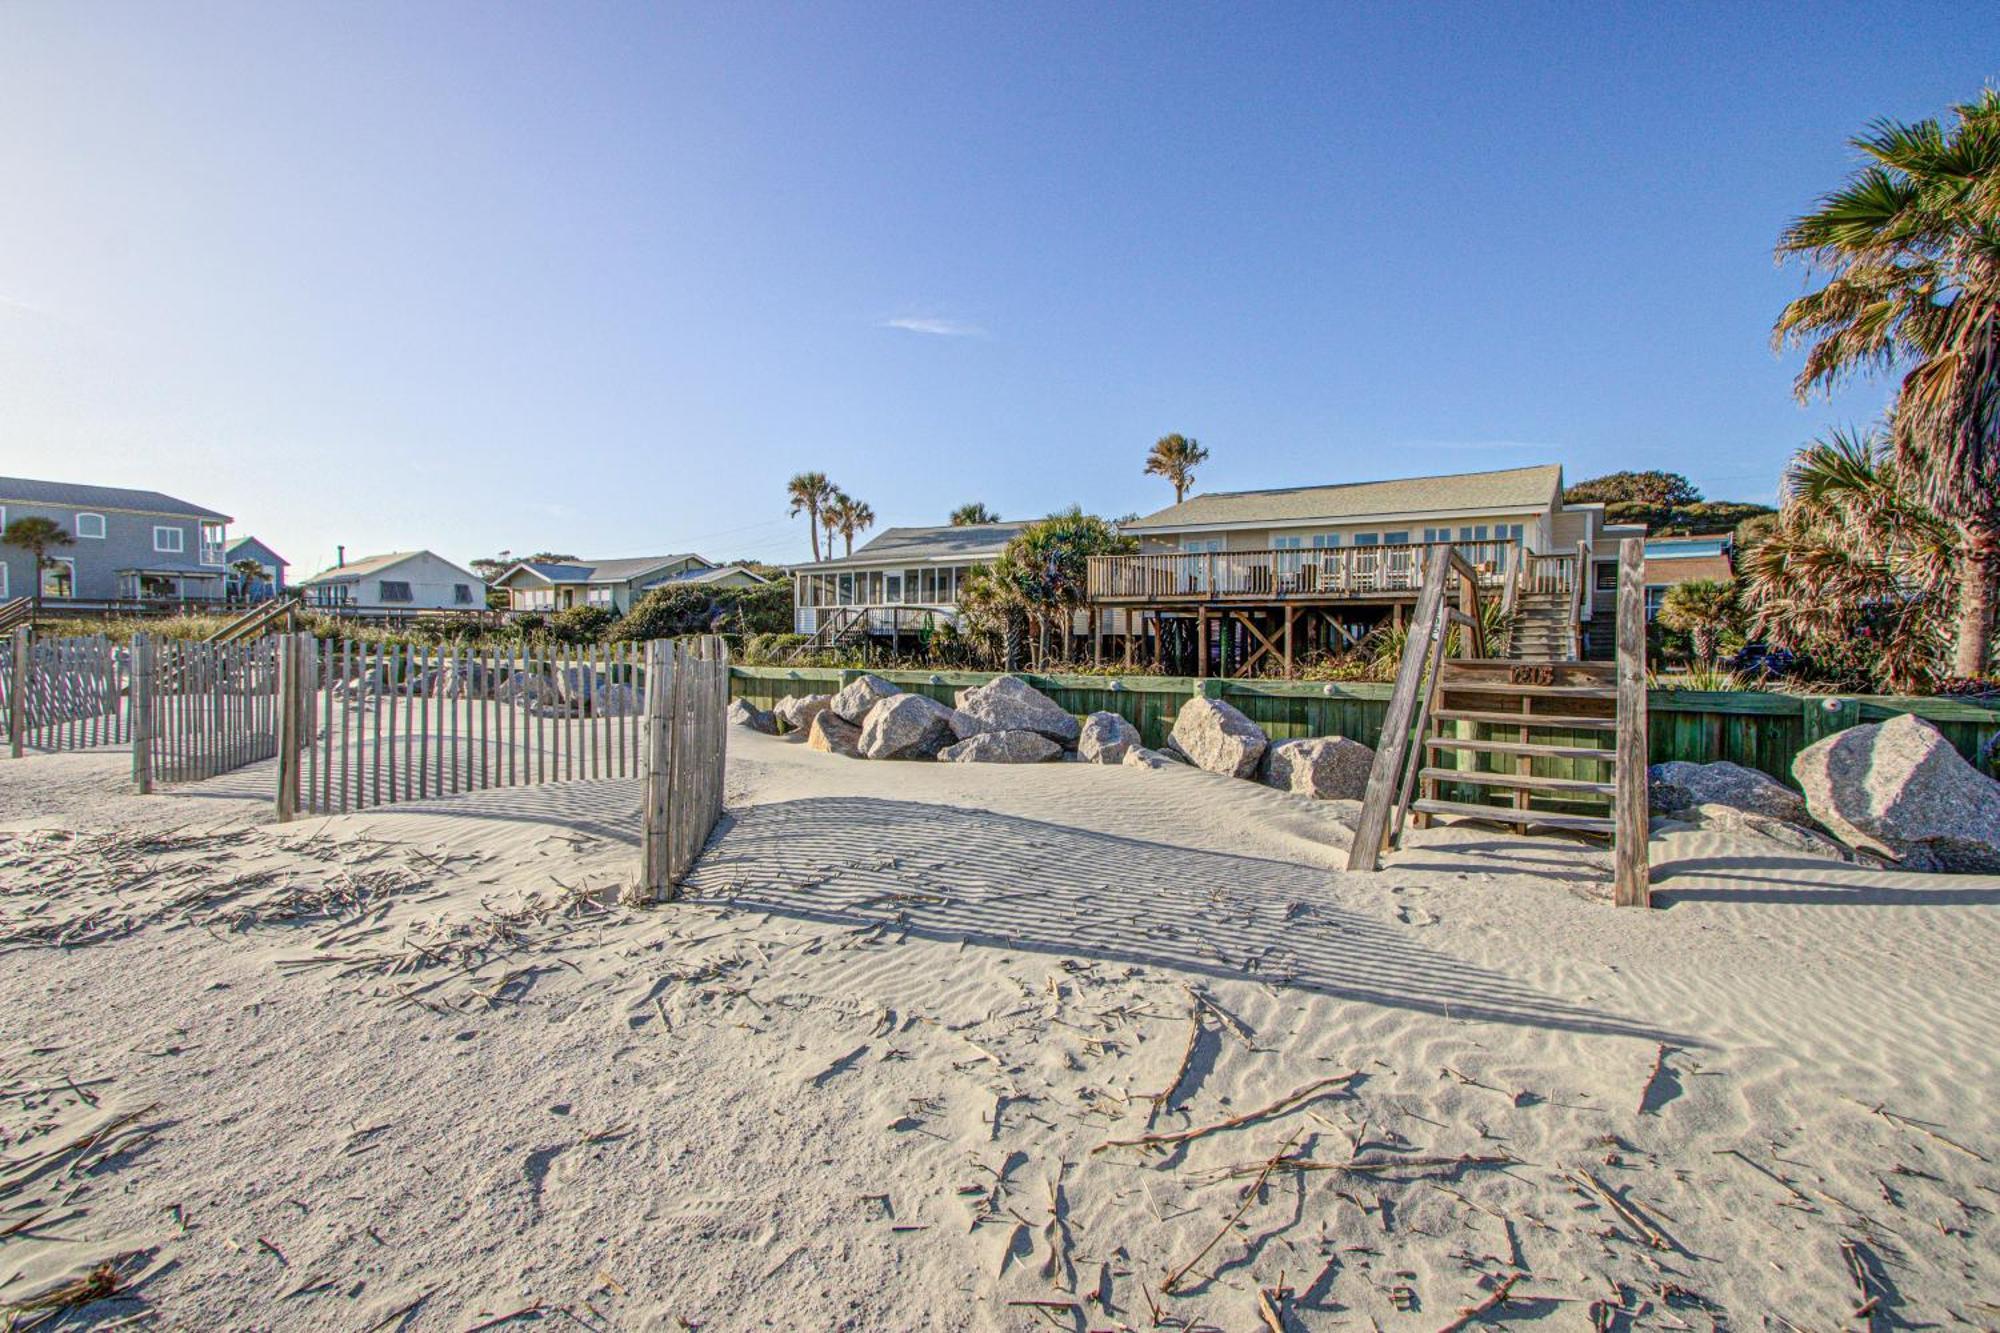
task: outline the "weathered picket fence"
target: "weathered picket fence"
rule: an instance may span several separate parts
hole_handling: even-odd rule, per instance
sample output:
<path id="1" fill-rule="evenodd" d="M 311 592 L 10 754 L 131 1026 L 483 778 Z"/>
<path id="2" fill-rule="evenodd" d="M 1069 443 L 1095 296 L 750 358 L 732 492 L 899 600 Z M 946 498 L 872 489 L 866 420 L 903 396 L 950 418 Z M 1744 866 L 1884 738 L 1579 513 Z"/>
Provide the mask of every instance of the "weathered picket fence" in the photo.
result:
<path id="1" fill-rule="evenodd" d="M 273 756 L 277 743 L 277 652 L 275 639 L 222 644 L 141 636 L 133 640 L 129 714 L 134 780 L 142 794 L 157 784 L 206 780 Z"/>
<path id="2" fill-rule="evenodd" d="M 686 874 L 722 813 L 728 656 L 720 637 L 568 648 L 520 645 L 482 650 L 325 640 L 293 633 L 264 641 L 277 644 L 277 818 L 342 813 L 446 796 L 582 780 L 643 778 L 641 898 L 666 898 Z"/>
<path id="3" fill-rule="evenodd" d="M 638 647 L 627 644 L 583 647 L 436 648 L 286 635 L 288 656 L 287 692 L 297 710 L 296 774 L 281 780 L 280 815 L 341 813 L 440 796 L 573 780 L 639 776 L 641 760 L 643 681 Z M 289 782 L 294 794 L 287 810 L 282 788 Z"/>
<path id="4" fill-rule="evenodd" d="M 0 725 L 4 725 L 10 754 L 18 759 L 26 750 L 71 751 L 123 744 L 129 739 L 127 652 L 103 636 L 39 637 L 24 625 L 0 640 Z"/>
<path id="5" fill-rule="evenodd" d="M 729 695 L 729 662 L 724 640 L 714 635 L 695 639 L 649 642 L 646 653 L 646 709 L 644 827 L 641 896 L 651 901 L 673 896 L 721 817 L 726 763 L 726 712 Z"/>

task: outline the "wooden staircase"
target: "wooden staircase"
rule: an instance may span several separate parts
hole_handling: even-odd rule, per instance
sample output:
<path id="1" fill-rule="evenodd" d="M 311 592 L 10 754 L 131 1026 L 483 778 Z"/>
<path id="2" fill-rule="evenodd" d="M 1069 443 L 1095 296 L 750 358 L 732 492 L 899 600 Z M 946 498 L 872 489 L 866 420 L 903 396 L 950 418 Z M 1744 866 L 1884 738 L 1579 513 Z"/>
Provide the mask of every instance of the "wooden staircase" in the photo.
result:
<path id="1" fill-rule="evenodd" d="M 0 603 L 0 634 L 12 633 L 18 627 L 31 624 L 33 617 L 33 603 L 31 597 L 23 596 Z"/>
<path id="2" fill-rule="evenodd" d="M 1609 837 L 1616 865 L 1616 902 L 1642 906 L 1647 903 L 1646 741 L 1642 542 L 1622 543 L 1618 603 L 1619 659 L 1614 663 L 1579 661 L 1575 588 L 1521 588 L 1514 596 L 1515 625 L 1506 657 L 1486 657 L 1475 641 L 1468 656 L 1448 656 L 1449 627 L 1477 613 L 1477 582 L 1444 551 L 1427 574 L 1382 733 L 1349 860 L 1350 869 L 1377 870 L 1382 851 L 1398 844 L 1406 818 L 1423 828 L 1438 818 L 1470 818 L 1516 826 Z M 1445 609 L 1446 585 L 1460 582 L 1460 609 Z"/>
<path id="3" fill-rule="evenodd" d="M 296 630 L 298 613 L 301 605 L 299 596 L 294 593 L 279 596 L 253 607 L 227 623 L 203 641 L 214 644 L 232 643 L 258 637 L 270 632 L 279 632 L 280 621 L 284 631 Z"/>
<path id="4" fill-rule="evenodd" d="M 811 653 L 850 644 L 866 636 L 868 615 L 864 608 L 842 607 L 831 609 L 812 636 L 795 648 L 787 657 L 787 661 L 795 662 Z"/>

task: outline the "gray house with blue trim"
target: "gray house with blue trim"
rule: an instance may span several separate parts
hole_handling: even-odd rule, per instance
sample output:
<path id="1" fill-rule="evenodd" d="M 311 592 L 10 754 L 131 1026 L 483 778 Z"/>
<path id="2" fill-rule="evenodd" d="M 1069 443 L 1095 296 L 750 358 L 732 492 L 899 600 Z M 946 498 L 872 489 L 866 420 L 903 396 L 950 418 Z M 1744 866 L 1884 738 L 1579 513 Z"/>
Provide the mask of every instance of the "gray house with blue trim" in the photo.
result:
<path id="1" fill-rule="evenodd" d="M 34 594 L 38 583 L 45 603 L 79 603 L 208 601 L 225 598 L 227 527 L 234 520 L 226 514 L 154 491 L 0 476 L 0 533 L 13 521 L 30 516 L 50 519 L 72 538 L 71 544 L 48 551 L 49 562 L 38 574 L 32 552 L 0 543 L 0 601 Z"/>

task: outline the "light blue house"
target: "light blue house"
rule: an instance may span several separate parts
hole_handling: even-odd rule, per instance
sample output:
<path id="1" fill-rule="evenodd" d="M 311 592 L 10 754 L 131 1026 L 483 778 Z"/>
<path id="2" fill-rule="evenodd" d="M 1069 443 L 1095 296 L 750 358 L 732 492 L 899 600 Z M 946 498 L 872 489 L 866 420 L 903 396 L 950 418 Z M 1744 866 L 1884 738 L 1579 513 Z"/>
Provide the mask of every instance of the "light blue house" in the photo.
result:
<path id="1" fill-rule="evenodd" d="M 17 519 L 37 516 L 52 520 L 73 540 L 49 551 L 46 565 L 37 572 L 32 552 L 0 543 L 0 600 L 40 593 L 45 603 L 93 604 L 222 600 L 225 596 L 227 531 L 231 516 L 154 491 L 0 476 L 0 532 Z"/>

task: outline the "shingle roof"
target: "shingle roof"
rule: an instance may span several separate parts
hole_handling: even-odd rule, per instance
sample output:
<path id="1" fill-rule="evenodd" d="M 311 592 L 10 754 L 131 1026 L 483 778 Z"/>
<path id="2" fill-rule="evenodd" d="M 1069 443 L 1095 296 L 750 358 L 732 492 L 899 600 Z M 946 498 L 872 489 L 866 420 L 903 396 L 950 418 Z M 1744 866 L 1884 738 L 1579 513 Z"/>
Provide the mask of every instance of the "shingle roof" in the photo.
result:
<path id="1" fill-rule="evenodd" d="M 280 566 L 289 566 L 289 562 L 255 536 L 246 536 L 230 542 L 226 548 L 226 558 L 233 562 L 247 557 L 242 553 L 254 550 L 269 558 L 268 563 Z"/>
<path id="2" fill-rule="evenodd" d="M 899 527 L 887 529 L 850 556 L 799 565 L 793 569 L 819 571 L 904 561 L 929 562 L 995 557 L 1013 537 L 1030 524 L 1021 522 L 929 527 Z"/>
<path id="3" fill-rule="evenodd" d="M 122 510 L 232 522 L 231 516 L 154 491 L 0 476 L 0 504 L 11 502 L 91 510 Z"/>
<path id="4" fill-rule="evenodd" d="M 658 568 L 685 561 L 698 561 L 706 567 L 710 563 L 703 557 L 692 552 L 665 555 L 598 560 L 584 559 L 573 562 L 546 562 L 522 561 L 508 569 L 507 575 L 520 568 L 528 568 L 553 583 L 570 584 L 595 583 L 620 583 L 632 580 Z"/>
<path id="5" fill-rule="evenodd" d="M 1121 526 L 1125 531 L 1275 522 L 1339 521 L 1391 514 L 1413 514 L 1543 507 L 1560 488 L 1561 466 L 1552 464 L 1506 470 L 1303 487 L 1203 494 Z"/>
<path id="6" fill-rule="evenodd" d="M 329 568 L 301 582 L 312 583 L 341 579 L 366 577 L 416 556 L 427 554 L 424 550 L 414 550 L 375 555 L 348 562 L 344 565 Z"/>

